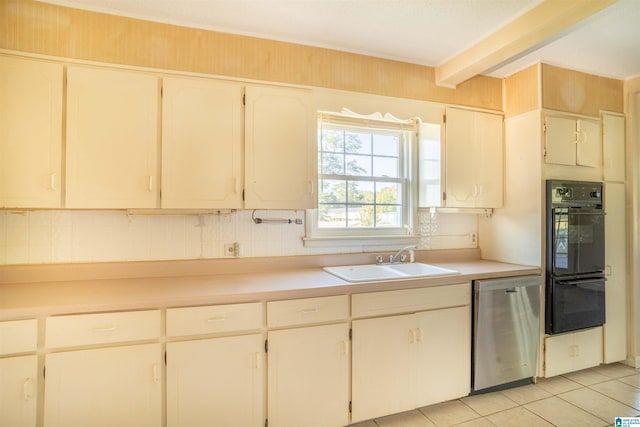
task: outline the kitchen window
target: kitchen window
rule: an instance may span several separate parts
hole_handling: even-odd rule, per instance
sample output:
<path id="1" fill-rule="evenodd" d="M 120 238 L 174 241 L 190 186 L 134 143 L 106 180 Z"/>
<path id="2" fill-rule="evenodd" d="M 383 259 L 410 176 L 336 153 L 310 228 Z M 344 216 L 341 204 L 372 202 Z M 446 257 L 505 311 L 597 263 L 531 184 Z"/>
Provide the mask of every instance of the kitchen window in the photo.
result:
<path id="1" fill-rule="evenodd" d="M 320 113 L 318 121 L 318 208 L 310 212 L 310 238 L 328 238 L 398 236 L 406 237 L 412 234 L 412 215 L 414 196 L 413 182 L 415 182 L 412 164 L 412 153 L 417 130 L 416 120 L 399 120 L 386 115 L 363 116 L 351 114 Z"/>

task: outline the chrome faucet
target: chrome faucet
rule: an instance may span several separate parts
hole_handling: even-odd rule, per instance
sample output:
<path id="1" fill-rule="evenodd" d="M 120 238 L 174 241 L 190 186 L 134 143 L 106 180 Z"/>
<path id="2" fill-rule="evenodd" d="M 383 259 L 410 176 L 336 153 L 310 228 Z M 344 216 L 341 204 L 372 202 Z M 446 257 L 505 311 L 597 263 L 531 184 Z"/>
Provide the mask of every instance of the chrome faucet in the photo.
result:
<path id="1" fill-rule="evenodd" d="M 413 262 L 414 258 L 414 256 L 413 249 L 417 249 L 417 245 L 411 245 L 404 247 L 401 249 L 396 253 L 394 255 L 390 255 L 389 260 L 391 264 L 395 263 L 398 257 L 400 257 L 400 262 L 405 262 L 406 260 L 406 255 L 403 253 L 409 251 L 410 255 L 410 262 Z"/>

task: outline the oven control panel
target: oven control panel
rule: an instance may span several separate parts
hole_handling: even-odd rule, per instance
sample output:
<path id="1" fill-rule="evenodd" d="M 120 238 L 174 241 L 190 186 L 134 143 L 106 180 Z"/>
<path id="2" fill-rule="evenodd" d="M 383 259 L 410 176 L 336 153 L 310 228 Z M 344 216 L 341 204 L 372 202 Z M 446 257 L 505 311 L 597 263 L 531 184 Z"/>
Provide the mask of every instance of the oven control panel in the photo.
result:
<path id="1" fill-rule="evenodd" d="M 603 199 L 602 189 L 604 185 L 600 182 L 567 181 L 561 180 L 549 180 L 547 183 L 547 193 L 552 206 L 601 206 Z"/>

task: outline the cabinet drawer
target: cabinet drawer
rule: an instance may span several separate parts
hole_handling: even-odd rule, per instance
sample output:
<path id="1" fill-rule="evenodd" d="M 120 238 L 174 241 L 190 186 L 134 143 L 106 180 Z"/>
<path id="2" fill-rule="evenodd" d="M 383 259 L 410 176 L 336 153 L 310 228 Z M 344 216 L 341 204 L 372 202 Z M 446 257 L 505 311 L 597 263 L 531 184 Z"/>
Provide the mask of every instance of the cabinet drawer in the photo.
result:
<path id="1" fill-rule="evenodd" d="M 0 322 L 0 355 L 25 352 L 35 351 L 37 347 L 37 322 L 34 318 L 29 320 L 24 320 Z"/>
<path id="2" fill-rule="evenodd" d="M 414 312 L 456 306 L 467 305 L 471 304 L 471 283 L 462 283 L 460 284 L 410 289 L 377 292 L 356 294 L 352 295 L 352 314 L 354 318 Z"/>
<path id="3" fill-rule="evenodd" d="M 159 310 L 145 311 L 108 313 L 78 315 L 72 315 L 46 318 L 46 347 L 51 348 L 71 346 L 133 341 L 160 338 L 161 319 Z"/>
<path id="4" fill-rule="evenodd" d="M 204 334 L 259 329 L 263 326 L 263 308 L 261 303 L 247 303 L 245 304 L 238 304 L 167 309 L 167 336 L 174 336 Z"/>
<path id="5" fill-rule="evenodd" d="M 347 294 L 346 295 L 334 296 L 270 302 L 267 303 L 267 324 L 268 328 L 286 326 L 301 325 L 322 322 L 341 320 L 348 318 L 349 314 L 349 303 Z"/>

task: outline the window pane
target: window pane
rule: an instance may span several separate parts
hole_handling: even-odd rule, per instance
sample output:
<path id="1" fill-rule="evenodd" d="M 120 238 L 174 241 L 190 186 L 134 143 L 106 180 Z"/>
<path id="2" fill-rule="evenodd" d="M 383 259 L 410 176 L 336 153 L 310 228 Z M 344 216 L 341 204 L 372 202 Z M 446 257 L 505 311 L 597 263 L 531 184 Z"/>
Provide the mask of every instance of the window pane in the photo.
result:
<path id="1" fill-rule="evenodd" d="M 376 206 L 376 227 L 402 227 L 402 206 Z"/>
<path id="2" fill-rule="evenodd" d="M 376 185 L 376 196 L 375 203 L 378 204 L 395 204 L 393 205 L 401 204 L 401 185 L 397 183 L 384 183 L 378 182 Z"/>
<path id="3" fill-rule="evenodd" d="M 347 203 L 374 203 L 374 182 L 368 182 L 350 181 L 348 184 L 348 194 Z"/>
<path id="4" fill-rule="evenodd" d="M 329 205 L 320 204 L 318 207 L 318 228 L 344 228 L 347 226 L 346 219 L 347 206 L 344 204 L 334 204 L 336 205 L 328 204 Z"/>
<path id="5" fill-rule="evenodd" d="M 366 206 L 360 205 L 348 205 L 347 212 L 347 228 L 358 228 L 369 227 L 372 225 L 367 225 L 365 220 L 365 224 L 362 221 L 363 212 Z"/>
<path id="6" fill-rule="evenodd" d="M 377 134 L 373 134 L 373 154 L 376 155 L 398 157 L 400 144 L 399 135 Z"/>
<path id="7" fill-rule="evenodd" d="M 373 157 L 373 176 L 380 177 L 388 177 L 395 178 L 399 177 L 399 163 L 398 158 L 388 157 Z"/>
<path id="8" fill-rule="evenodd" d="M 337 152 L 341 153 L 344 152 L 344 132 L 341 130 L 334 130 L 330 129 L 322 128 L 321 137 L 321 151 Z"/>
<path id="9" fill-rule="evenodd" d="M 345 151 L 348 153 L 367 154 L 371 154 L 371 133 L 345 132 Z"/>
<path id="10" fill-rule="evenodd" d="M 346 167 L 347 169 L 346 174 L 356 176 L 371 176 L 371 156 L 351 155 L 346 155 Z"/>
<path id="11" fill-rule="evenodd" d="M 321 168 L 321 174 L 335 174 L 344 175 L 344 155 L 335 153 L 322 153 Z"/>
<path id="12" fill-rule="evenodd" d="M 319 196 L 319 203 L 346 203 L 347 181 L 335 180 L 330 180 L 323 179 L 321 182 L 321 192 Z"/>

